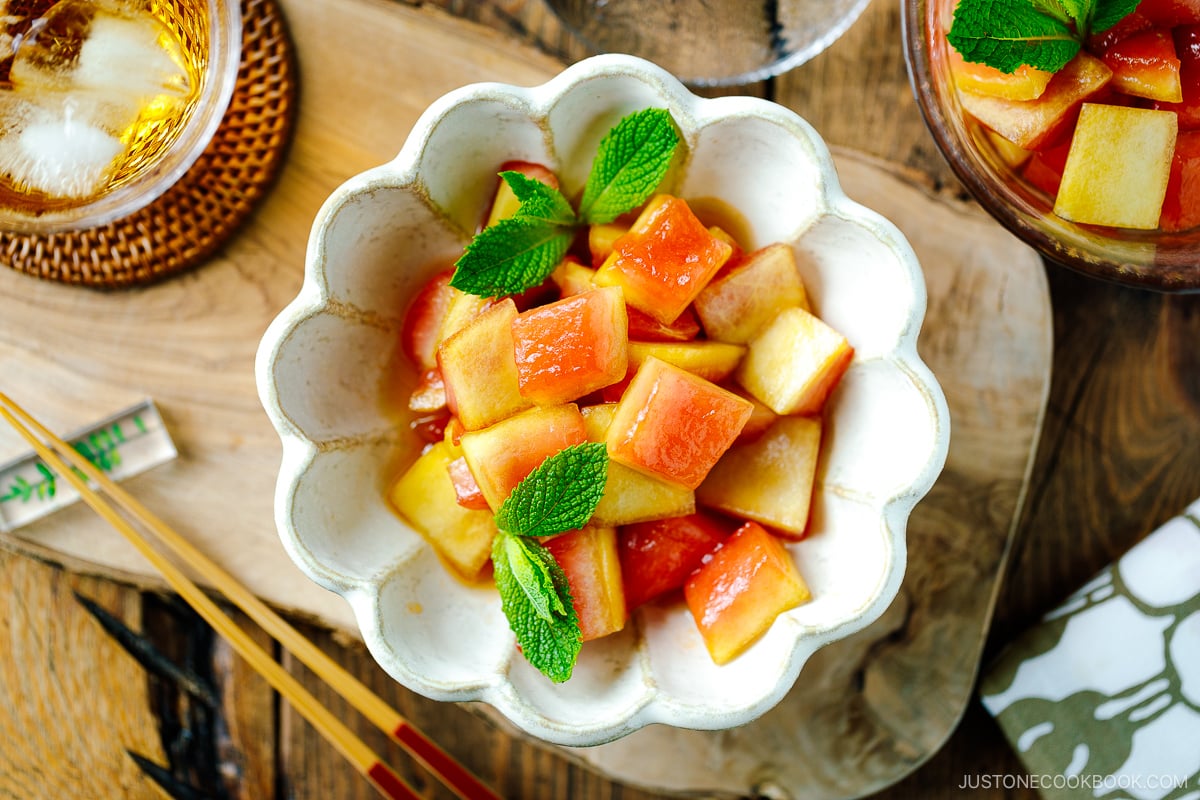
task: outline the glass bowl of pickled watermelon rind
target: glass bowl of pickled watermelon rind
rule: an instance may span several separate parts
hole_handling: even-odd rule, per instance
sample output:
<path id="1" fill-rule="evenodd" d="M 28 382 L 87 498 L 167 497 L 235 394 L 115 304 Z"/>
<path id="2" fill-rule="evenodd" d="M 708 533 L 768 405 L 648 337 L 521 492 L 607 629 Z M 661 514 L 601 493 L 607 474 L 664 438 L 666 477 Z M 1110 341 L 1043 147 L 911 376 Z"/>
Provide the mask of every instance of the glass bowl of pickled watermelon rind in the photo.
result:
<path id="1" fill-rule="evenodd" d="M 544 84 L 529 88 L 492 83 L 467 86 L 437 99 L 418 120 L 395 160 L 351 178 L 330 196 L 314 221 L 301 291 L 266 330 L 256 364 L 260 398 L 284 445 L 274 506 L 279 535 L 288 554 L 313 581 L 347 600 L 371 655 L 391 677 L 415 692 L 442 701 L 480 701 L 524 731 L 549 743 L 583 746 L 611 741 L 652 723 L 711 730 L 735 727 L 761 715 L 785 697 L 813 652 L 870 624 L 892 603 L 905 571 L 907 517 L 941 471 L 949 445 L 949 418 L 942 390 L 915 350 L 927 302 L 923 275 L 910 245 L 891 223 L 842 194 L 828 149 L 811 127 L 789 110 L 756 98 L 701 99 L 656 65 L 628 56 L 604 55 L 579 62 Z M 824 408 L 825 429 L 806 537 L 785 545 L 814 598 L 783 614 L 745 652 L 720 667 L 713 662 L 683 601 L 653 602 L 636 609 L 620 632 L 584 644 L 569 681 L 553 683 L 521 657 L 491 581 L 466 582 L 450 574 L 426 540 L 388 502 L 389 488 L 423 447 L 387 395 L 410 392 L 418 381 L 417 369 L 395 365 L 405 311 L 420 288 L 462 253 L 495 189 L 498 165 L 515 160 L 544 164 L 556 173 L 568 198 L 582 187 L 601 137 L 626 114 L 651 107 L 668 109 L 680 133 L 683 159 L 664 190 L 685 198 L 708 198 L 740 211 L 749 248 L 782 241 L 793 249 L 814 309 L 855 347 L 853 359 Z"/>
<path id="2" fill-rule="evenodd" d="M 1126 286 L 1165 292 L 1200 292 L 1200 228 L 1185 220 L 1193 216 L 1200 224 L 1200 202 L 1192 212 L 1182 211 L 1183 222 L 1148 231 L 1072 222 L 1054 213 L 1055 199 L 1046 189 L 1054 184 L 1038 177 L 1031 157 L 996 137 L 966 112 L 951 71 L 951 56 L 945 34 L 951 25 L 955 0 L 905 0 L 902 11 L 903 41 L 912 90 L 936 145 L 954 172 L 976 201 L 1008 230 L 1049 259 L 1085 275 Z M 1152 106 L 1148 101 L 1129 101 L 1129 105 Z"/>

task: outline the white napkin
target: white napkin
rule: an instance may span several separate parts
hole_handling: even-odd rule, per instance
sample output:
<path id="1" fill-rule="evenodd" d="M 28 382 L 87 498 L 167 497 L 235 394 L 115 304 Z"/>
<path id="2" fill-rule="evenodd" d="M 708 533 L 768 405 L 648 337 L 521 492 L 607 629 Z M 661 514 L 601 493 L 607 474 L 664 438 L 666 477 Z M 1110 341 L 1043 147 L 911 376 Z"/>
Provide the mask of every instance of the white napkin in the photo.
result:
<path id="1" fill-rule="evenodd" d="M 1165 523 L 1083 587 L 1007 648 L 981 682 L 981 702 L 998 721 L 1030 774 L 1024 776 L 966 776 L 971 781 L 1036 788 L 1046 798 L 1129 798 L 1133 800 L 1200 800 L 1200 503 L 1199 499 L 1178 516 Z"/>

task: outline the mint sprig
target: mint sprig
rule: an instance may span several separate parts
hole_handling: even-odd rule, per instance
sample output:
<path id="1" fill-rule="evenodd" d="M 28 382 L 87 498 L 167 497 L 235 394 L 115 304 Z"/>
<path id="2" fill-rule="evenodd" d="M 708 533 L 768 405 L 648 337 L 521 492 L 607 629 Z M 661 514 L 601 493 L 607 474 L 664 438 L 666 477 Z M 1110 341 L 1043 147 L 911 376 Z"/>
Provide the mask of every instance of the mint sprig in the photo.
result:
<path id="1" fill-rule="evenodd" d="M 571 446 L 546 459 L 515 488 L 496 513 L 496 524 L 502 530 L 528 537 L 543 537 L 582 527 L 590 518 L 602 496 L 607 476 L 607 453 L 604 443 L 589 442 Z"/>
<path id="2" fill-rule="evenodd" d="M 512 190 L 520 203 L 518 218 L 532 220 L 560 226 L 573 226 L 576 221 L 576 215 L 567 199 L 556 189 L 540 181 L 516 171 L 506 171 L 499 174 Z"/>
<path id="3" fill-rule="evenodd" d="M 668 110 L 651 108 L 626 116 L 602 139 L 591 169 L 580 204 L 580 215 L 590 223 L 606 224 L 646 201 L 665 177 L 678 142 L 678 137 Z"/>
<path id="4" fill-rule="evenodd" d="M 494 516 L 499 532 L 493 541 L 492 552 L 495 580 L 501 599 L 501 607 L 527 660 L 554 682 L 563 682 L 570 677 L 581 646 L 580 628 L 565 575 L 547 549 L 536 539 L 583 527 L 591 517 L 603 493 L 607 475 L 608 457 L 604 443 L 584 443 L 568 447 L 547 458 L 513 489 Z"/>
<path id="5" fill-rule="evenodd" d="M 517 172 L 500 173 L 520 203 L 515 215 L 478 233 L 457 262 L 451 285 L 466 293 L 487 297 L 517 294 L 542 283 L 564 257 L 579 227 L 597 223 L 608 223 L 645 202 L 657 188 L 670 167 L 679 138 L 668 110 L 651 108 L 625 116 L 601 141 L 586 182 L 578 213 L 560 191 Z"/>
<path id="6" fill-rule="evenodd" d="M 501 607 L 526 659 L 554 682 L 564 682 L 570 678 L 582 644 L 579 622 L 573 606 L 565 575 L 548 551 L 534 540 L 503 531 L 494 538 L 492 555 L 495 582 L 501 598 Z"/>
<path id="7" fill-rule="evenodd" d="M 1088 36 L 1105 31 L 1136 9 L 1139 0 L 960 0 L 947 39 L 966 61 L 985 64 L 1009 74 L 1023 65 L 1050 72 L 1061 70 L 1081 49 Z"/>
<path id="8" fill-rule="evenodd" d="M 565 256 L 574 237 L 573 228 L 519 215 L 502 220 L 483 230 L 473 239 L 457 262 L 451 285 L 467 293 L 485 297 L 496 297 L 519 293 L 543 282 Z"/>

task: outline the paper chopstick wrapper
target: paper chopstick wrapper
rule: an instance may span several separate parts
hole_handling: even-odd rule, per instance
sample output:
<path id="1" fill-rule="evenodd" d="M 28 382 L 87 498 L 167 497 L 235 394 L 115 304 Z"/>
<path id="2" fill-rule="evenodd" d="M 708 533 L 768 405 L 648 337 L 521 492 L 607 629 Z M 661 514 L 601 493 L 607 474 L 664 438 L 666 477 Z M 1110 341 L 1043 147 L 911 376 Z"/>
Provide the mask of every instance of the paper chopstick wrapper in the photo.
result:
<path id="1" fill-rule="evenodd" d="M 1086 798 L 1132 798 L 1136 800 L 1200 800 L 1200 503 L 1199 499 L 1178 516 L 1161 526 L 1010 645 L 981 681 L 981 702 L 998 721 L 1029 773 L 1023 776 L 965 776 L 968 781 L 1029 785 L 1051 800 Z"/>
<path id="2" fill-rule="evenodd" d="M 115 481 L 121 481 L 176 458 L 177 450 L 155 404 L 148 399 L 64 437 L 74 448 Z M 79 500 L 78 493 L 44 464 L 37 456 L 31 452 L 0 466 L 0 532 L 15 530 Z"/>

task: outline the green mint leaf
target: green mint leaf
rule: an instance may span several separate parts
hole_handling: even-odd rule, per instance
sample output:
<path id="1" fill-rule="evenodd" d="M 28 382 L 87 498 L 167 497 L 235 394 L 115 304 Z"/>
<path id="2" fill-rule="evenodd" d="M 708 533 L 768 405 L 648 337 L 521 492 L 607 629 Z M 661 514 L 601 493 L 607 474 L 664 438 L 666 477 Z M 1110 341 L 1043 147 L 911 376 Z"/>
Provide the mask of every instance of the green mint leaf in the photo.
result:
<path id="1" fill-rule="evenodd" d="M 500 177 L 507 183 L 520 203 L 516 217 L 539 220 L 557 225 L 571 226 L 576 223 L 575 213 L 566 198 L 556 189 L 516 171 L 500 172 Z"/>
<path id="2" fill-rule="evenodd" d="M 579 217 L 588 223 L 608 223 L 641 204 L 653 194 L 669 168 L 679 138 L 669 112 L 665 109 L 650 108 L 626 116 L 602 139 L 580 202 Z"/>
<path id="3" fill-rule="evenodd" d="M 542 537 L 580 528 L 590 519 L 602 495 L 607 477 L 608 456 L 604 443 L 587 442 L 568 447 L 547 458 L 513 489 L 495 515 L 496 524 L 501 530 L 525 536 Z"/>
<path id="4" fill-rule="evenodd" d="M 604 443 L 584 443 L 568 447 L 547 458 L 513 489 L 494 516 L 499 532 L 493 542 L 492 559 L 503 611 L 524 654 L 531 664 L 557 683 L 569 679 L 581 646 L 581 634 L 566 578 L 556 561 L 534 537 L 549 536 L 584 526 L 591 517 L 603 493 L 607 477 L 608 457 Z"/>
<path id="5" fill-rule="evenodd" d="M 578 618 L 574 609 L 565 575 L 546 549 L 534 540 L 502 531 L 494 539 L 492 552 L 495 580 L 501 599 L 501 606 L 525 658 L 552 681 L 562 683 L 570 678 L 581 647 L 581 637 Z"/>
<path id="6" fill-rule="evenodd" d="M 573 239 L 573 228 L 518 216 L 503 220 L 477 234 L 458 261 L 451 285 L 467 293 L 488 297 L 517 294 L 542 283 L 564 257 Z"/>
<path id="7" fill-rule="evenodd" d="M 485 297 L 517 294 L 544 282 L 568 250 L 579 225 L 610 222 L 644 202 L 656 189 L 669 168 L 679 138 L 669 112 L 664 109 L 649 109 L 626 116 L 601 141 L 582 199 L 580 212 L 577 216 L 561 192 L 515 171 L 500 173 L 519 201 L 517 214 L 478 233 L 457 262 L 451 285 L 465 292 Z"/>
<path id="8" fill-rule="evenodd" d="M 1012 73 L 1023 64 L 1055 73 L 1068 63 L 1080 50 L 1081 44 L 1075 33 L 1066 23 L 1042 13 L 1026 0 L 962 0 L 955 11 L 952 26 L 946 38 L 966 61 L 983 63 L 1006 73 Z"/>
<path id="9" fill-rule="evenodd" d="M 1085 23 L 1091 9 L 1091 3 L 1087 0 L 1032 0 L 1032 5 L 1039 11 L 1065 24 L 1074 23 L 1078 25 Z"/>
<path id="10" fill-rule="evenodd" d="M 514 579 L 526 596 L 535 614 L 544 621 L 553 622 L 556 617 L 566 616 L 568 604 L 558 594 L 552 567 L 554 560 L 541 558 L 545 550 L 535 539 L 513 534 L 503 536 L 507 560 Z"/>
<path id="11" fill-rule="evenodd" d="M 1109 29 L 1136 9 L 1141 0 L 1096 0 L 1089 27 L 1089 33 L 1101 33 Z"/>

